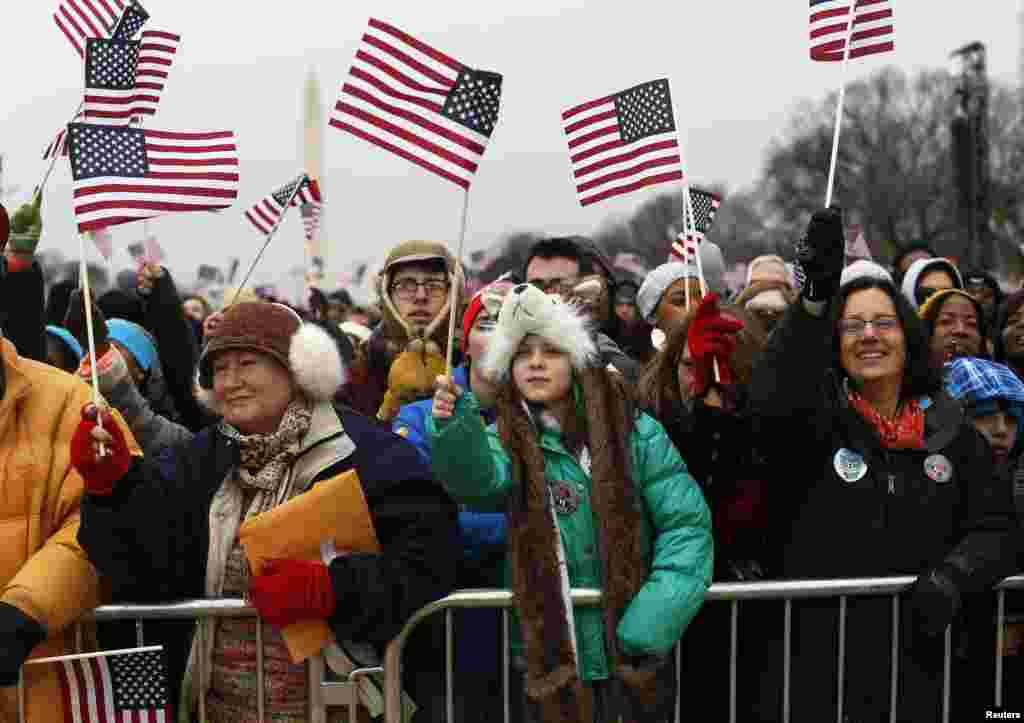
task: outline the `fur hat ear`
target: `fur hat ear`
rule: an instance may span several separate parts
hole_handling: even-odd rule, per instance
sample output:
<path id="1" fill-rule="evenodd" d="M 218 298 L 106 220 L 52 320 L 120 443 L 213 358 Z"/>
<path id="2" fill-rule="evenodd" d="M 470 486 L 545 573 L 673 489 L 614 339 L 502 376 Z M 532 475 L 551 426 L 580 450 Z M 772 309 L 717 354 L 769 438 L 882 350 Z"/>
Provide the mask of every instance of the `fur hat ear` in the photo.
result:
<path id="1" fill-rule="evenodd" d="M 336 343 L 327 332 L 314 324 L 304 323 L 291 338 L 289 353 L 290 369 L 298 387 L 313 401 L 324 401 L 332 399 L 346 380 L 347 373 Z"/>

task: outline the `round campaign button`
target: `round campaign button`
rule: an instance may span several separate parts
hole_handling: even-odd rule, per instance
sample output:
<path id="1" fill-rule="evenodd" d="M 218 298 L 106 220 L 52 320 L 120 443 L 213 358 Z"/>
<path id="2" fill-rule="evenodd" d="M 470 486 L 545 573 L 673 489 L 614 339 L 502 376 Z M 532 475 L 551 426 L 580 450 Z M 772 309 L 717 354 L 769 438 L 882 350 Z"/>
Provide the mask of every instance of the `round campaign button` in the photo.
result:
<path id="1" fill-rule="evenodd" d="M 942 454 L 933 454 L 926 458 L 924 465 L 924 470 L 927 476 L 936 483 L 947 483 L 952 479 L 953 473 L 953 467 L 951 462 Z"/>
<path id="2" fill-rule="evenodd" d="M 868 467 L 863 457 L 855 451 L 841 447 L 836 453 L 834 457 L 834 468 L 838 476 L 846 483 L 852 483 L 860 481 L 866 475 Z"/>

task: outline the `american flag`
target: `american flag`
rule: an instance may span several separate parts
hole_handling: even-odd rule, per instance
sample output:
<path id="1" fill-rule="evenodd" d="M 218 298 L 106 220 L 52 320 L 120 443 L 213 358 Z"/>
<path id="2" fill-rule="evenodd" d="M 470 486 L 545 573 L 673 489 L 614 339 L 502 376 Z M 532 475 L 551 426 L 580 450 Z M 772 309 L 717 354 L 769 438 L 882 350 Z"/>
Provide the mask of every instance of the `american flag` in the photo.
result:
<path id="1" fill-rule="evenodd" d="M 80 658 L 56 663 L 63 693 L 67 722 L 72 723 L 173 723 L 174 719 L 168 688 L 166 666 L 162 652 L 158 649 L 98 657 Z"/>
<path id="2" fill-rule="evenodd" d="M 167 78 L 181 40 L 180 35 L 160 30 L 148 30 L 141 33 L 135 85 L 136 93 L 133 111 L 135 116 L 154 115 L 160 102 Z"/>
<path id="3" fill-rule="evenodd" d="M 810 0 L 810 58 L 816 61 L 842 61 L 849 29 L 848 19 L 853 5 L 853 31 L 850 37 L 849 58 L 854 59 L 869 55 L 894 51 L 894 40 L 893 13 L 891 0 Z"/>
<path id="4" fill-rule="evenodd" d="M 306 241 L 311 241 L 317 237 L 321 223 L 322 203 L 315 200 L 314 202 L 303 204 L 300 209 L 303 222 L 305 237 Z"/>
<path id="5" fill-rule="evenodd" d="M 320 203 L 321 199 L 318 183 L 305 174 L 303 174 L 292 181 L 263 198 L 245 212 L 245 216 L 259 232 L 268 236 L 278 224 L 291 198 L 290 207 L 297 207 L 305 204 Z"/>
<path id="6" fill-rule="evenodd" d="M 135 84 L 140 42 L 91 38 L 86 42 L 85 72 L 84 118 L 88 123 L 125 126 L 131 123 L 136 94 Z"/>
<path id="7" fill-rule="evenodd" d="M 683 173 L 668 79 L 659 79 L 575 106 L 561 113 L 579 202 L 584 207 L 597 202 L 659 183 L 683 180 Z"/>
<path id="8" fill-rule="evenodd" d="M 80 233 L 175 212 L 209 211 L 227 208 L 237 197 L 239 180 L 236 135 L 231 131 L 199 132 L 174 132 L 135 128 L 122 128 L 75 123 L 68 125 L 69 155 L 74 183 L 73 203 Z"/>
<path id="9" fill-rule="evenodd" d="M 697 248 L 710 229 L 721 202 L 720 196 L 701 189 L 691 188 L 690 195 L 694 212 L 694 222 L 693 227 L 695 235 L 690 234 L 689 213 L 684 208 L 684 230 L 672 245 L 669 256 L 669 261 L 689 261 L 696 262 Z"/>
<path id="10" fill-rule="evenodd" d="M 113 30 L 126 6 L 124 0 L 65 0 L 59 6 L 53 17 L 58 27 L 78 54 L 84 58 L 86 40 L 90 38 L 108 38 Z"/>
<path id="11" fill-rule="evenodd" d="M 43 156 L 43 160 L 51 160 L 55 155 L 67 156 L 67 151 L 66 136 L 67 130 L 66 127 L 60 130 L 44 151 Z"/>
<path id="12" fill-rule="evenodd" d="M 372 18 L 357 51 L 354 63 L 342 88 L 329 124 L 403 158 L 467 190 L 498 120 L 503 76 L 496 73 L 472 69 L 389 24 Z"/>
<path id="13" fill-rule="evenodd" d="M 148 20 L 150 16 L 146 10 L 135 0 L 131 0 L 131 4 L 126 7 L 114 29 L 111 37 L 114 39 L 125 40 L 131 40 L 138 33 Z"/>

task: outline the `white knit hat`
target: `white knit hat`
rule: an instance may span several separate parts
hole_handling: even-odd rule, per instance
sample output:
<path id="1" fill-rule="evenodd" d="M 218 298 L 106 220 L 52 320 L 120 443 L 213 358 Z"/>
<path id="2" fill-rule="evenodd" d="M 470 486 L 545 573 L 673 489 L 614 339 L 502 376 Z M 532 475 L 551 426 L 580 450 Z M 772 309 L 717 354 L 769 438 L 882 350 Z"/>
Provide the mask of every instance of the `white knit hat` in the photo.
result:
<path id="1" fill-rule="evenodd" d="M 856 279 L 865 277 L 894 282 L 891 274 L 883 267 L 877 263 L 866 259 L 859 259 L 845 267 L 842 272 L 840 282 L 840 287 Z"/>
<path id="2" fill-rule="evenodd" d="M 533 334 L 541 337 L 559 349 L 569 354 L 574 368 L 582 369 L 592 365 L 598 358 L 597 346 L 587 329 L 585 318 L 573 304 L 562 301 L 559 297 L 548 295 L 530 284 L 520 284 L 509 291 L 503 302 L 496 327 L 488 335 L 487 349 L 481 361 L 481 370 L 486 377 L 497 380 L 504 380 L 509 374 L 513 359 L 523 339 L 528 335 Z"/>

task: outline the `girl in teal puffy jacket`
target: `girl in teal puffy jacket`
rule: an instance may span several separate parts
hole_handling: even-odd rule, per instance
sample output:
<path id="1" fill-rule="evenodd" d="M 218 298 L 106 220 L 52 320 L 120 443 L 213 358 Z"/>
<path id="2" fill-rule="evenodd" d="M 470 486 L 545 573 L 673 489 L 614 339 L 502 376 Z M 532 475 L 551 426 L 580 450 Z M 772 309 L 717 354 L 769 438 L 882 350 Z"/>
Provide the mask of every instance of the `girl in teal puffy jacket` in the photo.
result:
<path id="1" fill-rule="evenodd" d="M 701 492 L 660 423 L 632 408 L 618 374 L 597 366 L 597 350 L 576 308 L 525 284 L 514 288 L 505 299 L 483 363 L 485 373 L 499 384 L 496 424 L 485 430 L 473 393 L 458 390 L 441 377 L 428 426 L 432 436 L 434 473 L 458 501 L 477 507 L 504 510 L 509 519 L 508 581 L 515 595 L 519 628 L 512 651 L 523 670 L 525 720 L 596 721 L 668 721 L 676 681 L 669 654 L 700 607 L 711 578 L 713 552 L 709 511 Z M 604 605 L 570 611 L 569 588 L 601 588 Z"/>

